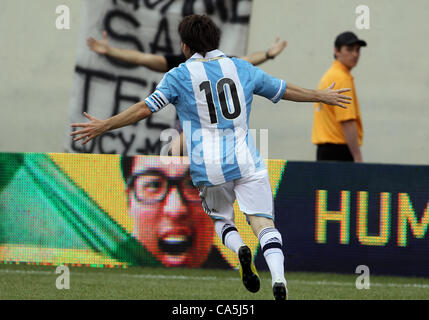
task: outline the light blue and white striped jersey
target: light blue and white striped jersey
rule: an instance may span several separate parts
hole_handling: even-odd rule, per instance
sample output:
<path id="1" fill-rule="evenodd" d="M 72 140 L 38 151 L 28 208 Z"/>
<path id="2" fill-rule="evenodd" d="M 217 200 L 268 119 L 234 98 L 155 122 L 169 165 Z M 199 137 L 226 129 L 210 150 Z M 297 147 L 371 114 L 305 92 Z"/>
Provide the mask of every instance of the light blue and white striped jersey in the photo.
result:
<path id="1" fill-rule="evenodd" d="M 190 160 L 190 170 L 193 183 L 198 186 L 207 185 L 216 185 L 250 175 L 255 172 L 266 168 L 257 149 L 248 129 L 249 119 L 254 94 L 261 95 L 276 103 L 282 98 L 286 89 L 286 82 L 270 76 L 260 69 L 243 60 L 235 58 L 229 58 L 219 50 L 213 50 L 204 57 L 197 53 L 184 63 L 166 73 L 155 92 L 144 100 L 153 113 L 159 111 L 170 103 L 175 106 L 185 135 L 188 153 Z"/>

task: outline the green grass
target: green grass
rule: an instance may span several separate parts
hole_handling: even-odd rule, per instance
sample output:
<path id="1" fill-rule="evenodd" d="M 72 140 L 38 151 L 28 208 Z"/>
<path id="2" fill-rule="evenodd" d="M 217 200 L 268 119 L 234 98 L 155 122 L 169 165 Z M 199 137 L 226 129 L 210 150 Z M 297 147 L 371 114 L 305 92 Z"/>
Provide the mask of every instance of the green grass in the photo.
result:
<path id="1" fill-rule="evenodd" d="M 80 267 L 70 267 L 70 290 L 58 290 L 55 285 L 58 275 L 53 266 L 6 265 L 0 264 L 0 299 L 43 299 L 121 299 L 134 300 L 138 299 L 165 300 L 192 300 L 197 299 L 208 300 L 272 300 L 271 283 L 269 272 L 260 272 L 262 282 L 260 291 L 255 294 L 249 293 L 240 282 L 238 271 L 228 270 L 180 269 L 150 268 L 104 269 Z M 371 286 L 369 290 L 359 290 L 355 288 L 356 274 L 301 273 L 291 271 L 287 276 L 290 300 L 319 299 L 354 299 L 429 299 L 429 278 L 414 278 L 370 276 Z"/>

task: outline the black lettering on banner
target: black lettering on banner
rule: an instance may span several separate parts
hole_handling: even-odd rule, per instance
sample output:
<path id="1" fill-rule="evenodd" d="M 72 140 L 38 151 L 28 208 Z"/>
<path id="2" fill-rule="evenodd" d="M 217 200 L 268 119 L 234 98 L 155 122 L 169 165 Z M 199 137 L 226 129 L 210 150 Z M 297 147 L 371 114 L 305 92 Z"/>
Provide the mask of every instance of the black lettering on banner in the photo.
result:
<path id="1" fill-rule="evenodd" d="M 124 47 L 145 52 L 143 42 L 136 36 L 140 30 L 141 24 L 137 16 L 133 16 L 134 11 L 145 8 L 149 10 L 158 10 L 164 16 L 159 19 L 158 28 L 148 50 L 153 53 L 170 54 L 174 53 L 171 35 L 169 28 L 169 20 L 164 15 L 173 3 L 178 3 L 174 0 L 112 0 L 114 7 L 107 12 L 100 28 L 104 28 L 107 32 L 109 37 L 119 42 L 124 43 Z M 126 93 L 127 84 L 136 85 L 145 88 L 149 85 L 147 80 L 128 76 L 120 76 L 114 73 L 82 67 L 77 65 L 75 69 L 76 74 L 83 76 L 82 101 L 78 102 L 78 110 L 92 114 L 90 110 L 94 93 L 90 91 L 96 88 L 91 87 L 93 81 L 102 82 L 103 86 L 115 86 L 115 91 L 106 89 L 105 93 L 112 95 L 112 109 L 106 111 L 114 115 L 121 111 L 121 104 L 128 103 L 132 104 L 141 101 L 141 96 Z M 105 134 L 83 145 L 72 140 L 69 146 L 74 152 L 111 154 L 137 152 L 144 154 L 159 154 L 163 143 L 159 139 L 152 141 L 148 138 L 140 138 L 136 133 L 127 131 L 113 131 Z M 238 96 L 234 82 L 225 80 L 212 90 L 220 92 L 212 93 L 210 82 L 207 86 L 202 85 L 201 90 L 205 91 L 209 107 L 211 121 L 218 121 L 216 110 L 213 99 L 213 94 L 217 94 L 219 98 L 220 110 L 226 119 L 233 119 L 239 116 L 241 111 Z M 249 16 L 239 15 L 239 10 L 244 1 L 252 0 L 199 0 L 203 5 L 204 13 L 211 15 L 217 14 L 222 22 L 241 23 L 248 23 Z M 146 130 L 164 130 L 172 127 L 169 123 L 165 123 L 160 115 L 154 114 L 145 121 Z M 181 0 L 183 17 L 194 13 L 196 0 Z M 139 68 L 139 66 L 126 63 L 110 57 L 106 57 L 111 65 L 125 69 Z M 122 31 L 116 27 L 120 25 L 127 26 L 129 31 Z M 231 99 L 233 106 L 229 105 L 227 96 Z M 152 82 L 153 92 L 157 83 Z M 145 139 L 143 142 L 135 140 Z M 223 92 L 224 87 L 228 92 Z"/>
<path id="2" fill-rule="evenodd" d="M 228 10 L 224 0 L 214 0 L 215 4 L 214 5 L 213 0 L 204 0 L 205 7 L 205 11 L 207 14 L 212 15 L 215 13 L 215 8 L 219 11 L 219 15 L 222 22 L 226 22 L 228 19 Z M 183 17 L 194 14 L 194 5 L 196 0 L 184 0 L 184 3 L 182 9 L 182 15 Z"/>
<path id="3" fill-rule="evenodd" d="M 206 12 L 209 15 L 213 15 L 215 11 L 215 8 L 212 0 L 204 0 L 204 1 Z"/>
<path id="4" fill-rule="evenodd" d="M 108 81 L 116 81 L 116 77 L 112 74 L 110 74 L 106 72 L 96 70 L 86 69 L 83 68 L 79 66 L 75 66 L 75 72 L 79 74 L 83 74 L 85 77 L 84 86 L 84 90 L 82 108 L 82 113 L 84 112 L 88 112 L 89 97 L 91 81 L 93 77 L 97 77 Z"/>
<path id="5" fill-rule="evenodd" d="M 154 154 L 159 155 L 161 151 L 161 142 L 159 139 L 154 143 L 156 144 L 151 144 L 151 143 L 150 139 L 146 138 L 145 141 L 145 146 L 136 150 L 138 154 L 147 155 L 151 155 L 149 154 L 156 155 Z"/>
<path id="6" fill-rule="evenodd" d="M 161 9 L 161 11 L 160 9 L 161 14 L 165 14 L 170 6 L 172 5 L 170 4 L 173 4 L 175 0 L 169 0 Z"/>
<path id="7" fill-rule="evenodd" d="M 245 1 L 251 2 L 251 0 L 232 0 L 232 15 L 231 22 L 234 23 L 240 23 L 245 24 L 249 23 L 250 17 L 249 15 L 241 16 L 239 15 L 238 11 L 238 7 L 240 2 Z"/>
<path id="8" fill-rule="evenodd" d="M 118 10 L 112 10 L 105 15 L 104 22 L 104 27 L 110 37 L 119 41 L 123 42 L 132 43 L 138 51 L 145 52 L 142 43 L 134 35 L 128 34 L 122 34 L 118 33 L 112 28 L 112 24 L 113 20 L 118 19 L 125 21 L 133 25 L 136 29 L 140 27 L 141 24 L 139 22 L 135 17 L 125 12 Z M 130 69 L 137 68 L 138 65 L 127 63 L 108 56 L 105 56 L 111 64 L 120 67 Z"/>
<path id="9" fill-rule="evenodd" d="M 108 132 L 92 140 L 85 145 L 81 145 L 80 141 L 76 142 L 71 137 L 71 148 L 74 152 L 81 153 L 113 154 L 117 154 L 128 155 L 133 145 L 135 145 L 136 138 L 136 134 L 132 133 L 127 140 L 123 132 Z M 159 155 L 161 148 L 161 141 L 158 139 L 153 145 L 150 140 L 151 139 L 145 138 L 145 147 L 140 149 L 136 150 L 139 154 L 146 155 Z M 118 138 L 120 142 L 119 149 L 114 149 L 106 150 L 104 143 L 107 140 L 117 140 Z"/>
<path id="10" fill-rule="evenodd" d="M 144 0 L 144 2 L 147 8 L 152 9 L 153 9 L 160 3 L 164 1 L 165 0 L 156 0 L 153 2 L 150 0 Z"/>
<path id="11" fill-rule="evenodd" d="M 116 138 L 114 133 L 108 132 L 102 135 L 98 138 L 98 147 L 100 152 L 98 153 L 105 154 L 114 154 L 117 153 L 113 150 L 114 151 L 106 151 L 103 146 L 103 141 L 104 141 L 106 137 L 108 137 L 112 140 L 114 140 Z"/>
<path id="12" fill-rule="evenodd" d="M 117 80 L 117 84 L 115 94 L 115 102 L 114 107 L 112 111 L 112 116 L 116 115 L 116 114 L 120 113 L 120 102 L 123 101 L 131 102 L 133 104 L 137 103 L 141 101 L 141 98 L 138 96 L 131 96 L 123 95 L 122 92 L 122 87 L 124 82 L 131 82 L 143 86 L 141 87 L 146 87 L 147 85 L 147 81 L 143 79 L 139 79 L 134 77 L 124 76 L 119 76 Z"/>
<path id="13" fill-rule="evenodd" d="M 239 23 L 245 24 L 249 23 L 250 17 L 249 15 L 239 15 L 239 4 L 245 1 L 250 2 L 253 0 L 198 0 L 203 2 L 205 9 L 204 14 L 213 15 L 217 12 L 222 22 Z M 160 6 L 160 12 L 163 16 L 168 10 L 168 8 L 177 0 L 121 0 L 122 2 L 133 5 L 134 11 L 139 10 L 141 6 L 140 2 L 143 2 L 145 7 L 151 10 L 153 10 Z M 194 14 L 195 12 L 194 8 L 196 0 L 183 0 L 182 13 L 183 17 Z M 231 3 L 231 13 L 229 13 L 229 9 L 227 3 Z M 118 4 L 118 0 L 112 0 L 114 5 Z"/>
<path id="14" fill-rule="evenodd" d="M 130 139 L 127 141 L 124 136 L 123 132 L 119 132 L 118 136 L 124 147 L 124 149 L 122 152 L 123 155 L 127 155 L 132 145 L 135 140 L 136 136 L 135 134 L 131 134 Z"/>
<path id="15" fill-rule="evenodd" d="M 134 11 L 138 10 L 141 7 L 140 2 L 144 2 L 146 8 L 153 10 L 159 4 L 165 3 L 161 8 L 160 10 L 161 14 L 165 14 L 170 6 L 177 0 L 120 0 L 128 4 L 132 4 L 133 6 Z M 113 4 L 116 5 L 118 4 L 118 0 L 112 0 Z"/>
<path id="16" fill-rule="evenodd" d="M 158 28 L 154 41 L 150 43 L 151 49 L 151 53 L 164 52 L 162 53 L 168 54 L 172 54 L 173 52 L 172 42 L 171 38 L 169 34 L 169 28 L 168 21 L 166 17 L 164 17 L 160 20 Z M 161 36 L 164 35 L 164 45 L 160 45 Z"/>
<path id="17" fill-rule="evenodd" d="M 194 13 L 194 4 L 195 0 L 184 0 L 184 3 L 182 9 L 182 16 L 185 17 L 189 15 L 195 14 Z"/>
<path id="18" fill-rule="evenodd" d="M 140 3 L 139 5 L 140 0 L 120 0 L 123 2 L 133 4 L 134 8 L 134 10 L 138 10 L 140 7 Z M 113 4 L 116 5 L 117 5 L 117 0 L 113 0 Z"/>
<path id="19" fill-rule="evenodd" d="M 89 112 L 91 87 L 91 83 L 94 77 L 113 82 L 116 86 L 115 94 L 112 98 L 113 102 L 112 116 L 120 112 L 120 105 L 121 101 L 126 101 L 132 104 L 139 102 L 142 100 L 139 96 L 132 96 L 123 94 L 123 87 L 125 83 L 133 83 L 147 88 L 147 80 L 126 76 L 118 76 L 105 72 L 81 67 L 77 65 L 75 68 L 75 72 L 84 76 L 84 80 L 83 99 L 81 103 L 81 107 L 82 112 Z M 110 132 L 98 137 L 87 144 L 83 145 L 79 142 L 75 142 L 72 137 L 71 144 L 71 148 L 74 152 L 85 153 L 116 154 L 121 153 L 127 156 L 136 140 L 136 134 L 133 133 L 128 140 L 122 131 L 117 133 Z M 147 129 L 164 130 L 172 127 L 169 123 L 155 122 L 156 114 L 153 114 L 145 120 Z M 149 139 L 146 139 L 144 148 L 138 150 L 143 154 L 159 154 L 161 149 L 161 142 L 159 141 L 152 144 Z M 120 139 L 121 150 L 108 150 L 106 141 Z M 152 82 L 152 92 L 156 87 L 156 82 Z M 138 124 L 134 124 L 136 127 Z M 153 153 L 155 151 L 158 153 Z"/>
<path id="20" fill-rule="evenodd" d="M 228 9 L 226 5 L 224 0 L 216 0 L 216 6 L 218 10 L 221 21 L 224 22 L 228 21 Z"/>

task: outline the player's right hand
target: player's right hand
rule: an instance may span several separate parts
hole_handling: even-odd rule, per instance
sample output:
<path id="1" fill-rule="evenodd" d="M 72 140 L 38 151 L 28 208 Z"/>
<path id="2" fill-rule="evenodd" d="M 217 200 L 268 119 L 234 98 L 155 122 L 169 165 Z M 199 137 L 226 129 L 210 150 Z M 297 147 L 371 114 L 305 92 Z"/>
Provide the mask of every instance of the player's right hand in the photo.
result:
<path id="1" fill-rule="evenodd" d="M 105 30 L 103 33 L 103 40 L 97 40 L 92 37 L 89 37 L 87 40 L 87 44 L 90 49 L 95 52 L 99 54 L 107 54 L 109 46 L 108 47 L 107 33 Z"/>
<path id="2" fill-rule="evenodd" d="M 91 122 L 81 123 L 75 123 L 71 124 L 71 128 L 81 128 L 80 130 L 74 131 L 69 135 L 76 138 L 72 139 L 76 142 L 76 141 L 83 140 L 82 144 L 84 145 L 93 139 L 107 131 L 106 125 L 106 121 L 100 120 L 96 118 L 91 116 L 84 111 L 84 116 Z"/>

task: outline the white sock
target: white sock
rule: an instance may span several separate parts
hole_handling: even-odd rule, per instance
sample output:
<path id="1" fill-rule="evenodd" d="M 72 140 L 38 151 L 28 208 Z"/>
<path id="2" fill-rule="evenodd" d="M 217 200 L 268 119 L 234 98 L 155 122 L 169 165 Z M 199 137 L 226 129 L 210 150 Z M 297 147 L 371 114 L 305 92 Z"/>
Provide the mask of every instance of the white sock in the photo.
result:
<path id="1" fill-rule="evenodd" d="M 276 282 L 282 282 L 286 284 L 286 281 L 284 275 L 284 257 L 282 249 L 282 238 L 280 234 L 277 229 L 273 228 L 265 228 L 259 232 L 258 238 L 266 261 L 272 276 L 272 285 Z"/>
<path id="2" fill-rule="evenodd" d="M 244 245 L 244 243 L 235 225 L 232 221 L 224 220 L 216 220 L 214 224 L 216 232 L 219 237 L 224 245 L 233 251 L 237 254 L 240 247 Z"/>

